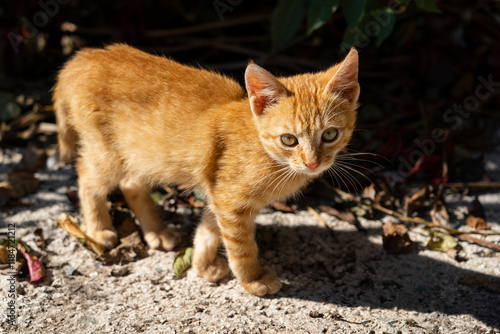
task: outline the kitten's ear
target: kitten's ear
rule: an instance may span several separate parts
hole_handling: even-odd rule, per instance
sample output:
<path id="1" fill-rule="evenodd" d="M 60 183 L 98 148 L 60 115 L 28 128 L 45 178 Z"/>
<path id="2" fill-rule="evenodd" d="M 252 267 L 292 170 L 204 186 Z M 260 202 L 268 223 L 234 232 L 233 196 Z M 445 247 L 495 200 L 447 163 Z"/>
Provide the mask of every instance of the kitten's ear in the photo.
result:
<path id="1" fill-rule="evenodd" d="M 288 93 L 287 89 L 270 73 L 258 65 L 252 63 L 247 66 L 245 73 L 245 82 L 251 108 L 253 113 L 257 116 L 264 114 L 266 108 L 278 102 L 279 98 Z"/>
<path id="2" fill-rule="evenodd" d="M 338 68 L 333 76 L 325 87 L 325 93 L 332 93 L 337 94 L 353 103 L 356 102 L 359 96 L 360 90 L 358 82 L 358 52 L 352 47 L 349 53 L 341 64 L 334 67 L 327 71 L 327 74 L 332 71 L 338 66 Z"/>

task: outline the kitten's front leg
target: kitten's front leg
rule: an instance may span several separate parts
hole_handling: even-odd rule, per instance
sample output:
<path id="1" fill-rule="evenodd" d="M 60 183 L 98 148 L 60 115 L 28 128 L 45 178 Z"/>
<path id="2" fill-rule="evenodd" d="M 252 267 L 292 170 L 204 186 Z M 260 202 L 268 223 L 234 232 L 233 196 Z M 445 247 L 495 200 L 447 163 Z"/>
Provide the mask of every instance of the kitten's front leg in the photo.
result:
<path id="1" fill-rule="evenodd" d="M 204 277 L 206 279 L 211 282 L 217 282 L 228 274 L 230 270 L 226 261 L 223 257 L 218 256 L 217 251 L 222 241 L 216 218 L 212 211 L 207 208 L 204 212 L 201 222 L 196 231 L 194 242 L 193 266 L 198 276 Z"/>
<path id="2" fill-rule="evenodd" d="M 262 296 L 269 294 L 274 294 L 278 292 L 282 285 L 279 279 L 275 273 L 267 269 L 263 269 L 258 262 L 258 248 L 254 237 L 255 231 L 255 224 L 250 210 L 243 210 L 243 212 L 223 215 L 218 215 L 218 221 L 225 247 L 227 251 L 230 266 L 233 272 L 237 277 L 244 288 L 249 292 L 255 295 Z"/>

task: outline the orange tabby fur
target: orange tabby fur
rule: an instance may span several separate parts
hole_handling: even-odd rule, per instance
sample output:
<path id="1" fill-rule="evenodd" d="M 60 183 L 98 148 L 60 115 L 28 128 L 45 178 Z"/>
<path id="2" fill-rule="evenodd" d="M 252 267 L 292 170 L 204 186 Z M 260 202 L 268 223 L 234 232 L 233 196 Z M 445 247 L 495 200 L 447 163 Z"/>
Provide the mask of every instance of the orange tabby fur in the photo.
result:
<path id="1" fill-rule="evenodd" d="M 69 61 L 60 72 L 53 98 L 58 122 L 60 154 L 67 161 L 78 151 L 77 169 L 82 213 L 90 235 L 110 249 L 117 243 L 117 237 L 106 206 L 106 195 L 119 185 L 140 224 L 149 247 L 170 250 L 179 242 L 177 232 L 164 227 L 149 196 L 149 189 L 154 185 L 181 184 L 204 189 L 208 198 L 208 205 L 194 239 L 195 249 L 193 263 L 197 274 L 211 281 L 218 281 L 230 271 L 226 261 L 216 254 L 222 241 L 226 249 L 230 267 L 245 289 L 256 295 L 274 294 L 280 289 L 282 283 L 274 273 L 260 267 L 258 260 L 258 250 L 254 237 L 254 218 L 261 208 L 272 201 L 288 197 L 298 192 L 307 182 L 332 166 L 336 155 L 350 140 L 355 123 L 359 86 L 357 82 L 358 57 L 353 49 L 343 62 L 323 72 L 276 78 L 255 64 L 250 64 L 245 74 L 248 96 L 240 85 L 233 80 L 216 73 L 183 65 L 162 57 L 151 55 L 125 45 L 114 45 L 103 49 L 84 49 Z M 321 138 L 326 128 L 338 128 L 338 137 L 331 143 L 324 142 Z M 292 134 L 297 140 L 295 147 L 286 146 L 280 138 L 281 134 Z"/>

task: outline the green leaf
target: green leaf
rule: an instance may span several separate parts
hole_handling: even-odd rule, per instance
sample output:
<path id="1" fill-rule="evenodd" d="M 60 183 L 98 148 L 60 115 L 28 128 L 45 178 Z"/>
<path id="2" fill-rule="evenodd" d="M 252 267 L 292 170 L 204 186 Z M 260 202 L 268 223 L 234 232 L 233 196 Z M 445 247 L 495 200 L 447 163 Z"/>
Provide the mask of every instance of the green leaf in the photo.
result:
<path id="1" fill-rule="evenodd" d="M 21 108 L 16 101 L 14 96 L 10 94 L 6 93 L 0 92 L 0 121 L 9 121 L 14 119 L 21 114 Z"/>
<path id="2" fill-rule="evenodd" d="M 389 8 L 382 10 L 376 11 L 375 15 L 379 15 L 377 16 L 383 19 L 377 23 L 380 23 L 380 30 L 377 36 L 376 43 L 377 46 L 380 46 L 383 42 L 393 31 L 396 19 L 393 10 Z"/>
<path id="3" fill-rule="evenodd" d="M 365 0 L 342 0 L 342 5 L 345 18 L 348 24 L 349 28 L 353 28 L 360 22 L 363 17 L 365 13 Z"/>
<path id="4" fill-rule="evenodd" d="M 365 33 L 358 27 L 350 28 L 348 27 L 344 33 L 342 45 L 344 46 L 348 46 L 350 47 L 345 50 L 349 50 L 351 46 L 358 46 L 363 45 L 363 43 L 369 39 L 369 36 Z"/>
<path id="5" fill-rule="evenodd" d="M 195 197 L 195 200 L 196 202 L 205 204 L 207 201 L 207 197 L 205 191 L 201 188 L 196 187 L 192 189 L 192 191 Z"/>
<path id="6" fill-rule="evenodd" d="M 275 51 L 283 46 L 294 36 L 301 26 L 305 13 L 303 0 L 280 0 L 274 10 L 271 20 L 271 27 L 272 49 Z"/>
<path id="7" fill-rule="evenodd" d="M 160 201 L 163 196 L 162 192 L 156 191 L 152 193 L 151 192 L 150 196 L 155 203 L 156 205 Z"/>
<path id="8" fill-rule="evenodd" d="M 188 247 L 178 252 L 178 253 L 174 261 L 173 267 L 175 275 L 180 278 L 184 272 L 191 266 L 193 254 L 193 249 L 192 247 Z"/>
<path id="9" fill-rule="evenodd" d="M 430 231 L 430 235 L 431 237 L 427 245 L 428 249 L 437 251 L 446 252 L 451 249 L 455 249 L 458 245 L 458 244 L 455 239 L 455 238 L 448 234 L 441 232 L 434 231 Z"/>
<path id="10" fill-rule="evenodd" d="M 401 6 L 407 6 L 410 2 L 410 0 L 396 0 L 397 3 Z"/>
<path id="11" fill-rule="evenodd" d="M 325 24 L 331 17 L 333 13 L 337 10 L 340 0 L 311 0 L 309 4 L 307 20 L 307 33 L 310 34 L 315 30 L 319 28 Z"/>
<path id="12" fill-rule="evenodd" d="M 441 13 L 441 11 L 437 6 L 434 0 L 415 0 L 417 6 L 429 12 L 436 13 Z"/>

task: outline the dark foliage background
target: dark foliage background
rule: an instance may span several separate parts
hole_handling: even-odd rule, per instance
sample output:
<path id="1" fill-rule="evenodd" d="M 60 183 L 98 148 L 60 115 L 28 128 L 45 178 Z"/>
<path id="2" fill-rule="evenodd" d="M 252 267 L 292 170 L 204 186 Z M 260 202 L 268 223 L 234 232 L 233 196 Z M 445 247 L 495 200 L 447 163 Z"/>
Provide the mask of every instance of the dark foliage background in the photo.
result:
<path id="1" fill-rule="evenodd" d="M 246 64 L 251 59 L 277 74 L 288 75 L 299 72 L 320 70 L 342 59 L 346 51 L 346 42 L 355 42 L 360 53 L 360 82 L 362 89 L 358 128 L 351 150 L 362 152 L 372 152 L 381 155 L 376 159 L 384 168 L 368 164 L 364 166 L 376 171 L 376 176 L 391 186 L 413 182 L 465 182 L 491 180 L 484 172 L 482 157 L 473 152 L 491 150 L 498 144 L 493 138 L 499 116 L 500 46 L 499 2 L 493 1 L 440 1 L 436 3 L 441 13 L 425 11 L 411 1 L 396 1 L 396 21 L 388 37 L 381 43 L 366 25 L 376 21 L 368 5 L 384 8 L 389 5 L 381 1 L 368 1 L 362 22 L 356 30 L 348 26 L 342 6 L 318 29 L 309 34 L 307 20 L 300 21 L 296 33 L 277 48 L 272 36 L 273 26 L 288 21 L 276 19 L 277 1 L 222 0 L 218 1 L 137 1 L 19 0 L 15 1 L 0 1 L 0 110 L 2 117 L 2 146 L 27 144 L 8 131 L 17 130 L 12 125 L 19 116 L 43 105 L 45 120 L 54 121 L 50 109 L 50 90 L 58 69 L 75 51 L 83 47 L 101 47 L 109 43 L 124 42 L 150 52 L 167 55 L 178 61 L 215 69 L 229 74 L 241 81 Z M 359 170 L 369 178 L 375 177 L 360 166 Z M 364 177 L 354 173 L 361 183 L 367 183 Z M 448 172 L 443 174 L 443 162 L 447 164 Z M 303 4 L 306 11 L 312 0 Z M 288 24 L 296 24 L 291 17 Z M 345 35 L 350 28 L 350 37 Z"/>

